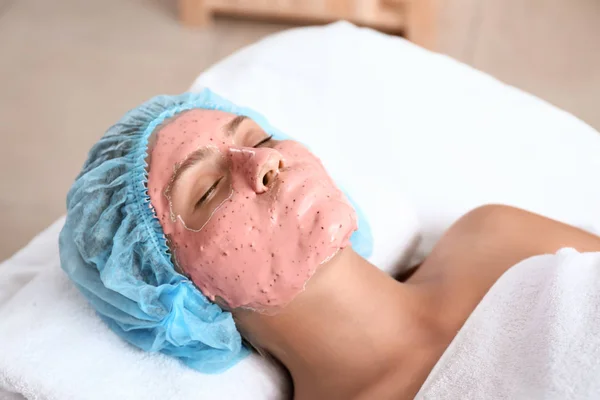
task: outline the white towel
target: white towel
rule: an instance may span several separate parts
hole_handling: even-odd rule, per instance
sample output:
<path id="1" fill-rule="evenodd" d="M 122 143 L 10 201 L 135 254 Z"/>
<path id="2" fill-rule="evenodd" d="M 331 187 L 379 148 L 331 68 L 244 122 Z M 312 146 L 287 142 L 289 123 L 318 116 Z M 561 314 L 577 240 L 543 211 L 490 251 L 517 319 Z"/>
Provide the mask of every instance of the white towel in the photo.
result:
<path id="1" fill-rule="evenodd" d="M 285 398 L 286 379 L 277 368 L 253 355 L 223 374 L 213 375 L 200 374 L 165 355 L 145 353 L 127 344 L 111 332 L 95 313 L 59 267 L 57 236 L 63 222 L 62 218 L 40 235 L 22 251 L 0 266 L 0 400 L 20 399 L 19 393 L 29 400 L 180 399 L 268 399 L 273 400 Z"/>
<path id="2" fill-rule="evenodd" d="M 420 399 L 600 399 L 600 253 L 579 253 L 572 249 L 563 249 L 556 254 L 532 257 L 518 264 L 505 273 L 482 300 L 432 371 L 416 397 Z"/>

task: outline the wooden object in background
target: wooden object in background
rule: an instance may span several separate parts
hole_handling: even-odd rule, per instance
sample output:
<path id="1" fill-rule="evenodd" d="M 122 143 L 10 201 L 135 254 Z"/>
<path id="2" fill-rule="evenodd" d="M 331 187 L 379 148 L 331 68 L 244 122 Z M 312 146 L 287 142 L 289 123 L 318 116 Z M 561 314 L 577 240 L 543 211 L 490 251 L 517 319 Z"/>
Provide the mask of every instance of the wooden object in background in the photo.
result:
<path id="1" fill-rule="evenodd" d="M 180 18 L 183 23 L 190 26 L 207 26 L 215 14 L 242 17 L 267 19 L 283 22 L 306 23 L 325 23 L 341 20 L 346 20 L 361 26 L 366 26 L 392 33 L 402 33 L 410 40 L 426 48 L 435 49 L 438 4 L 438 0 L 178 0 Z"/>
<path id="2" fill-rule="evenodd" d="M 405 35 L 407 39 L 425 48 L 432 50 L 437 50 L 438 26 L 438 22 L 440 7 L 439 0 L 404 0 L 405 4 L 406 16 Z"/>

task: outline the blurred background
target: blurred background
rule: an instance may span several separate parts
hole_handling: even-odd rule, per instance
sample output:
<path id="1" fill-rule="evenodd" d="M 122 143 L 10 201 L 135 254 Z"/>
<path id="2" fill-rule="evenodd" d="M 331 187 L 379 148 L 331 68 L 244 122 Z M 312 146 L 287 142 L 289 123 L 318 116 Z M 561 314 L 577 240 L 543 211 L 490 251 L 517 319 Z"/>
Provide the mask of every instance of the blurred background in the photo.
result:
<path id="1" fill-rule="evenodd" d="M 212 64 L 235 51 L 268 35 L 294 26 L 328 21 L 338 16 L 396 34 L 404 34 L 413 41 L 461 61 L 550 102 L 574 114 L 600 130 L 600 0 L 213 0 L 213 4 L 224 3 L 222 7 L 207 8 L 204 0 L 0 0 L 0 215 L 0 260 L 7 258 L 65 212 L 65 197 L 91 146 L 124 112 L 153 95 L 185 91 L 197 75 Z M 319 3 L 327 1 L 333 5 L 334 14 L 323 15 Z M 404 16 L 410 2 L 416 4 L 410 15 Z M 362 9 L 357 11 L 348 5 L 360 1 Z M 268 8 L 278 4 L 276 12 Z"/>

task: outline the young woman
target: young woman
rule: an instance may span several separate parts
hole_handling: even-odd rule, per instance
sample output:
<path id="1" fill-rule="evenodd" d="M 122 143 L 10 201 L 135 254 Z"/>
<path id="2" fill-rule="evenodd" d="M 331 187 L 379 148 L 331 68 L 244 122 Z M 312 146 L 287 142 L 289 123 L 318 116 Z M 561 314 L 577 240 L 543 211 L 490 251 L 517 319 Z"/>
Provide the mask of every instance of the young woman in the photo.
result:
<path id="1" fill-rule="evenodd" d="M 313 154 L 297 142 L 286 140 L 259 115 L 236 107 L 207 91 L 197 95 L 158 98 L 131 112 L 96 145 L 69 196 L 67 222 L 61 236 L 61 258 L 65 269 L 111 327 L 126 340 L 144 349 L 169 354 L 200 370 L 213 372 L 230 366 L 243 356 L 238 330 L 250 345 L 278 360 L 291 374 L 295 399 L 392 399 L 413 398 L 460 328 L 495 281 L 512 266 L 529 257 L 570 247 L 583 251 L 600 251 L 600 239 L 581 230 L 511 207 L 488 205 L 469 212 L 451 227 L 424 262 L 397 282 L 355 252 L 349 242 L 357 226 L 356 212 Z"/>

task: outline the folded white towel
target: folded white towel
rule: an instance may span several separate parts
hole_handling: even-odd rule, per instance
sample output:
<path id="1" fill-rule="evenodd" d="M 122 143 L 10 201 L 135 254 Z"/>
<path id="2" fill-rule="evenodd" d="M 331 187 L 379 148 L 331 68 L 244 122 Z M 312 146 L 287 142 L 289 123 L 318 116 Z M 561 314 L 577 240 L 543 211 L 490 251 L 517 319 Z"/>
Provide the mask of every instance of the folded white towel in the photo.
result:
<path id="1" fill-rule="evenodd" d="M 572 249 L 563 249 L 556 254 L 532 257 L 516 265 L 501 277 L 474 311 L 431 373 L 418 395 L 419 399 L 600 399 L 600 253 L 579 253 Z"/>

